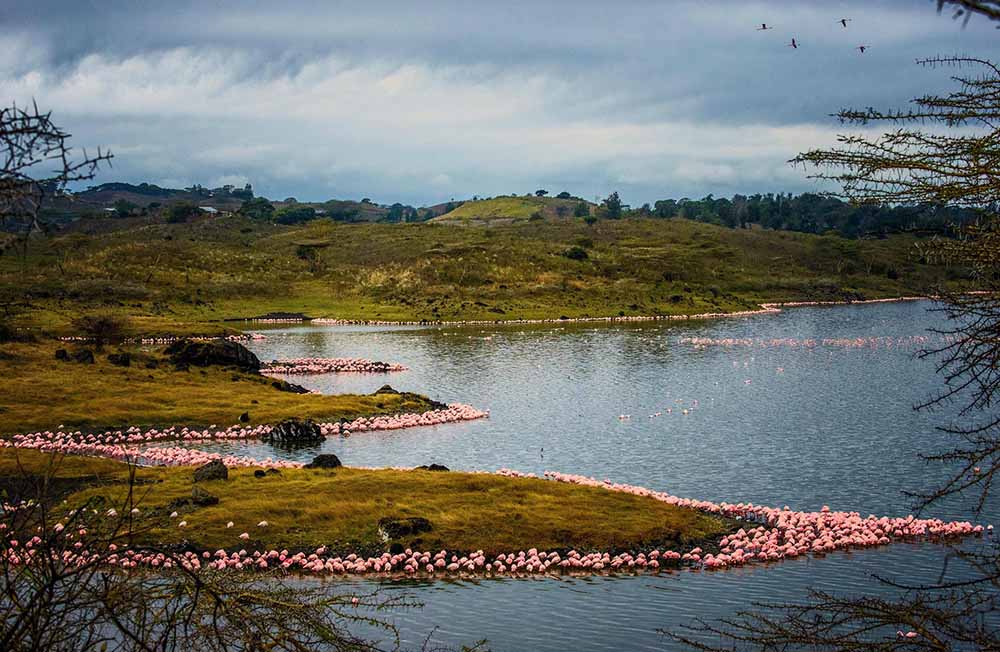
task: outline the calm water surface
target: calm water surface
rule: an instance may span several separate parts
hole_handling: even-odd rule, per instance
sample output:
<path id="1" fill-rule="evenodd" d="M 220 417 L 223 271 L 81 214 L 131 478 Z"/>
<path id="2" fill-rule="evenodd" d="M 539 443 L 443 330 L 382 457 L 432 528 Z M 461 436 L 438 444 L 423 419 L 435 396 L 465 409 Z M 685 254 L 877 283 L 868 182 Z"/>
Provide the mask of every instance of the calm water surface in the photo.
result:
<path id="1" fill-rule="evenodd" d="M 534 472 L 556 470 L 633 483 L 687 497 L 816 509 L 824 505 L 865 514 L 907 515 L 913 504 L 902 492 L 931 486 L 943 471 L 920 460 L 917 454 L 946 447 L 948 439 L 934 427 L 948 421 L 954 411 L 916 412 L 912 407 L 941 389 L 932 362 L 915 357 L 919 347 L 909 339 L 943 323 L 926 302 L 804 309 L 753 318 L 666 324 L 401 328 L 296 327 L 267 330 L 268 338 L 251 346 L 262 359 L 308 356 L 363 357 L 406 364 L 410 371 L 388 375 L 327 375 L 292 379 L 324 393 L 372 392 L 387 381 L 397 388 L 492 410 L 489 421 L 330 439 L 321 447 L 291 454 L 306 461 L 321 451 L 336 453 L 347 465 L 410 466 L 435 462 L 462 470 L 509 468 Z M 695 617 L 720 619 L 757 602 L 802 599 L 810 587 L 839 592 L 884 591 L 871 576 L 936 580 L 949 549 L 926 543 L 904 544 L 724 572 L 610 578 L 408 582 L 382 584 L 385 591 L 409 591 L 425 607 L 395 615 L 406 643 L 419 646 L 432 629 L 436 644 L 463 644 L 487 637 L 495 650 L 621 650 L 670 648 L 657 629 L 681 626 Z M 260 442 L 214 445 L 262 457 L 289 455 Z M 952 501 L 924 513 L 945 518 L 973 518 L 964 501 Z M 878 338 L 876 346 L 797 345 L 827 339 Z M 684 339 L 753 339 L 753 346 L 695 346 Z M 1000 513 L 995 500 L 980 521 L 993 522 Z"/>

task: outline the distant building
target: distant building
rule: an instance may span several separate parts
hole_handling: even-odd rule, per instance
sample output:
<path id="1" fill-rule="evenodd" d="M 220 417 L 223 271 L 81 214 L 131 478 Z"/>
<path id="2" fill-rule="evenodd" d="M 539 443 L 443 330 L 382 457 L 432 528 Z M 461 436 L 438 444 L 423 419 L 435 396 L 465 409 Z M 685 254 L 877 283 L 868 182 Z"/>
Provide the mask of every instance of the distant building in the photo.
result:
<path id="1" fill-rule="evenodd" d="M 220 211 L 213 207 L 207 206 L 198 206 L 199 210 L 205 213 L 212 214 L 218 214 Z"/>

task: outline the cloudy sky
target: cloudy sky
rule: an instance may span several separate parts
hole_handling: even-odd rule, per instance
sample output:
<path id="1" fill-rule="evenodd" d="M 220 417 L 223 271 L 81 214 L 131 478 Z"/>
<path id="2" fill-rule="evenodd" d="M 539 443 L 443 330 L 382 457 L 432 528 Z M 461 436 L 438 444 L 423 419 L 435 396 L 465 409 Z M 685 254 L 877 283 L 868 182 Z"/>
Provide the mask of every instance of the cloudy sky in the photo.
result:
<path id="1" fill-rule="evenodd" d="M 259 195 L 310 200 L 371 197 L 374 201 L 430 204 L 454 198 L 548 189 L 593 198 L 617 189 L 632 205 L 667 197 L 816 189 L 815 184 L 785 162 L 806 147 L 832 144 L 841 127 L 828 115 L 842 106 L 898 106 L 919 93 L 949 90 L 948 71 L 922 69 L 912 63 L 917 57 L 959 53 L 1000 58 L 1000 33 L 982 18 L 967 25 L 937 13 L 932 0 L 772 1 L 567 0 L 487 2 L 414 0 L 240 2 L 112 0 L 6 0 L 0 10 L 0 100 L 24 103 L 34 99 L 73 134 L 76 146 L 109 146 L 115 154 L 114 169 L 102 172 L 97 181 L 148 181 L 168 186 L 252 182 Z M 772 31 L 756 31 L 761 22 L 775 25 Z M 837 23 L 842 16 L 852 18 L 846 30 Z M 853 48 L 872 45 L 863 55 Z"/>

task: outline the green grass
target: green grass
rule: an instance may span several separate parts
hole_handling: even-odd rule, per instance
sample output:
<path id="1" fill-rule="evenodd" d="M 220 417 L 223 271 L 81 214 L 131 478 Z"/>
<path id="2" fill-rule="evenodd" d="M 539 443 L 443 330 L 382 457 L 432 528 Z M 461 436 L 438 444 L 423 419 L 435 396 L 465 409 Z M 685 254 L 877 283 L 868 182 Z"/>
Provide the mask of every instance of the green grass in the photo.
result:
<path id="1" fill-rule="evenodd" d="M 310 550 L 323 543 L 338 553 L 383 551 L 387 545 L 378 538 L 377 523 L 383 517 L 421 516 L 432 522 L 432 531 L 397 540 L 405 546 L 427 550 L 514 552 L 532 547 L 549 550 L 597 550 L 613 552 L 660 546 L 680 547 L 721 535 L 729 524 L 693 510 L 670 505 L 648 498 L 537 479 L 515 479 L 492 475 L 446 472 L 341 469 L 331 470 L 283 470 L 278 474 L 255 479 L 252 469 L 230 469 L 229 480 L 199 483 L 200 487 L 221 498 L 218 506 L 179 508 L 179 518 L 169 519 L 171 501 L 190 496 L 193 486 L 191 467 L 139 469 L 138 474 L 139 523 L 145 543 L 163 545 L 187 542 L 202 550 L 260 548 Z M 67 497 L 67 506 L 100 496 L 110 505 L 121 505 L 127 489 L 125 465 L 66 457 L 60 461 L 56 474 L 87 480 L 90 485 Z M 33 451 L 0 450 L 0 474 L 16 473 L 15 454 L 25 468 L 41 473 L 47 466 L 47 456 Z M 252 535 L 247 543 L 237 538 L 242 531 Z M 176 525 L 183 518 L 189 524 L 183 530 Z M 261 520 L 269 521 L 266 528 L 256 527 Z"/>
<path id="2" fill-rule="evenodd" d="M 922 263 L 913 237 L 900 235 L 881 240 L 853 240 L 788 232 L 730 229 L 683 220 L 628 219 L 587 225 L 577 219 L 549 219 L 483 227 L 442 224 L 339 224 L 326 220 L 288 227 L 254 222 L 235 216 L 178 225 L 160 224 L 89 234 L 86 222 L 75 233 L 33 241 L 26 257 L 0 256 L 0 297 L 28 297 L 32 306 L 17 317 L 20 326 L 69 333 L 73 316 L 89 311 L 110 311 L 130 315 L 137 333 L 160 334 L 175 332 L 221 332 L 241 325 L 223 319 L 249 317 L 272 311 L 302 312 L 315 317 L 388 320 L 516 319 L 628 315 L 677 314 L 743 310 L 765 301 L 879 298 L 932 291 L 936 284 L 961 282 L 960 270 Z M 296 254 L 300 244 L 320 245 L 317 261 L 300 260 Z M 571 260 L 562 254 L 575 245 L 587 250 L 587 260 Z"/>
<path id="3" fill-rule="evenodd" d="M 62 425 L 68 428 L 90 430 L 131 425 L 229 426 L 237 422 L 244 410 L 250 414 L 250 424 L 272 423 L 291 416 L 332 421 L 364 415 L 422 411 L 430 409 L 429 401 L 415 395 L 341 395 L 331 396 L 282 392 L 272 387 L 268 378 L 215 367 L 200 368 L 178 371 L 164 361 L 154 369 L 146 368 L 145 361 L 159 356 L 148 356 L 127 368 L 110 365 L 105 356 L 115 348 L 98 354 L 94 365 L 54 360 L 56 348 L 71 348 L 65 344 L 43 341 L 29 344 L 0 344 L 0 377 L 4 377 L 3 390 L 0 394 L 0 435 L 49 429 Z"/>
<path id="4" fill-rule="evenodd" d="M 544 218 L 571 217 L 574 209 L 580 200 L 561 199 L 548 197 L 501 197 L 485 200 L 467 201 L 455 209 L 436 218 L 432 221 L 442 223 L 461 223 L 492 224 L 508 222 L 525 221 L 540 217 Z"/>

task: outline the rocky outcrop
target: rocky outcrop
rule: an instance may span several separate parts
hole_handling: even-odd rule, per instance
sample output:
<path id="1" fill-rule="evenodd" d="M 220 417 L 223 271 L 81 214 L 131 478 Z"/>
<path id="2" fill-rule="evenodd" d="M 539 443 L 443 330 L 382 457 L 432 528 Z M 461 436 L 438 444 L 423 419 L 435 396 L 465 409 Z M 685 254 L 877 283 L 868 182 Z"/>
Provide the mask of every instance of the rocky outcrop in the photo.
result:
<path id="1" fill-rule="evenodd" d="M 194 473 L 194 481 L 198 482 L 216 480 L 228 480 L 228 470 L 224 463 L 220 460 L 216 459 L 196 469 Z"/>
<path id="2" fill-rule="evenodd" d="M 311 469 L 331 469 L 341 467 L 342 463 L 336 455 L 332 454 L 321 454 L 314 457 L 313 461 L 305 465 L 304 468 Z"/>
<path id="3" fill-rule="evenodd" d="M 246 372 L 256 373 L 260 371 L 261 363 L 257 356 L 244 346 L 237 342 L 226 340 L 197 341 L 191 340 L 179 340 L 166 348 L 165 352 L 174 364 L 180 367 L 191 366 L 215 366 L 234 367 Z"/>
<path id="4" fill-rule="evenodd" d="M 129 353 L 125 352 L 111 353 L 107 356 L 107 360 L 112 364 L 117 366 L 128 367 L 131 365 L 131 357 Z"/>
<path id="5" fill-rule="evenodd" d="M 199 506 L 211 506 L 219 503 L 219 498 L 198 486 L 195 486 L 192 491 L 192 495 L 191 499 L 193 504 Z"/>
<path id="6" fill-rule="evenodd" d="M 439 472 L 450 471 L 450 469 L 443 465 L 433 463 L 429 465 L 422 465 L 414 468 L 418 469 L 416 470 L 421 470 Z"/>
<path id="7" fill-rule="evenodd" d="M 325 439 L 319 425 L 309 419 L 290 418 L 282 421 L 274 425 L 269 432 L 262 437 L 265 442 L 281 446 L 308 446 L 322 443 Z"/>
<path id="8" fill-rule="evenodd" d="M 395 539 L 430 531 L 434 528 L 428 519 L 421 517 L 387 517 L 378 520 L 378 527 L 383 536 L 389 539 Z"/>
<path id="9" fill-rule="evenodd" d="M 75 352 L 72 356 L 73 360 L 82 364 L 93 364 L 95 361 L 94 352 L 88 349 L 82 349 Z"/>

